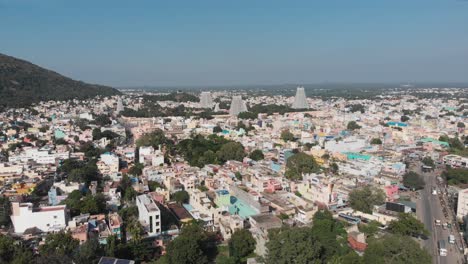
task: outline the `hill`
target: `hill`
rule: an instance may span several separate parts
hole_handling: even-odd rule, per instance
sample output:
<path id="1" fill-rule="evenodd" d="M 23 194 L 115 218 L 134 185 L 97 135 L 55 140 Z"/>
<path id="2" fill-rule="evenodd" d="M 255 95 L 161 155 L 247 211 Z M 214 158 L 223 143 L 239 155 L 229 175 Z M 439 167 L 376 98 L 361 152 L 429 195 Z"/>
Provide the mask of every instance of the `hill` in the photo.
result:
<path id="1" fill-rule="evenodd" d="M 93 97 L 99 95 L 106 96 L 120 94 L 118 90 L 105 86 L 89 84 L 63 76 L 55 72 L 43 68 L 26 61 L 9 56 L 0 53 L 0 109 L 6 107 L 24 107 L 37 102 L 45 100 L 66 100 L 75 98 L 82 99 Z"/>

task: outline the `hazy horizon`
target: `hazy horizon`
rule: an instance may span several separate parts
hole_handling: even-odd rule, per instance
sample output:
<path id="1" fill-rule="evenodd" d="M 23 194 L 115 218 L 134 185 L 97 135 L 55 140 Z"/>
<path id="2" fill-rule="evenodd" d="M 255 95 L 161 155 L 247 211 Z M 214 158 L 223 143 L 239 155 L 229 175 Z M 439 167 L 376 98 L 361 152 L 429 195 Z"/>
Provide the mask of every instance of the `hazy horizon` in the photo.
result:
<path id="1" fill-rule="evenodd" d="M 17 1 L 0 0 L 0 28 L 3 32 L 1 53 L 20 58 L 78 80 L 117 87 L 166 86 L 227 86 L 338 83 L 468 83 L 468 1 L 406 0 L 384 1 L 359 0 L 353 1 L 238 1 L 234 2 L 214 1 L 182 1 L 178 2 L 156 1 L 127 2 L 123 1 L 90 1 L 66 2 L 55 0 L 36 1 L 28 0 Z"/>

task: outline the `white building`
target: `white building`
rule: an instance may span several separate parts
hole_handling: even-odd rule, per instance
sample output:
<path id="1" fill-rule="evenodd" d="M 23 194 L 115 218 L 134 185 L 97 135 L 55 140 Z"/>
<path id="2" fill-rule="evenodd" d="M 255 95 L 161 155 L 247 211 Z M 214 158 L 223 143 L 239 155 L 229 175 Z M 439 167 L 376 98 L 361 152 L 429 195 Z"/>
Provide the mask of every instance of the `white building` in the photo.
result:
<path id="1" fill-rule="evenodd" d="M 459 190 L 458 197 L 457 214 L 457 218 L 460 220 L 467 215 L 468 215 L 468 189 L 464 189 L 460 191 Z"/>
<path id="2" fill-rule="evenodd" d="M 137 196 L 136 202 L 139 214 L 139 220 L 145 228 L 149 235 L 157 235 L 161 233 L 161 214 L 160 210 L 150 194 L 145 194 Z"/>
<path id="3" fill-rule="evenodd" d="M 13 202 L 12 205 L 12 211 L 11 220 L 13 224 L 15 233 L 23 233 L 26 229 L 36 227 L 41 230 L 45 232 L 59 231 L 65 228 L 67 225 L 68 218 L 66 212 L 66 205 L 52 206 L 48 206 L 44 207 L 34 208 L 32 203 L 23 203 Z"/>
<path id="4" fill-rule="evenodd" d="M 443 157 L 443 163 L 452 167 L 459 168 L 468 168 L 468 158 L 457 155 L 450 154 Z"/>
<path id="5" fill-rule="evenodd" d="M 100 156 L 100 160 L 97 163 L 98 170 L 104 175 L 108 175 L 119 172 L 119 160 L 118 156 L 112 153 L 105 153 Z"/>

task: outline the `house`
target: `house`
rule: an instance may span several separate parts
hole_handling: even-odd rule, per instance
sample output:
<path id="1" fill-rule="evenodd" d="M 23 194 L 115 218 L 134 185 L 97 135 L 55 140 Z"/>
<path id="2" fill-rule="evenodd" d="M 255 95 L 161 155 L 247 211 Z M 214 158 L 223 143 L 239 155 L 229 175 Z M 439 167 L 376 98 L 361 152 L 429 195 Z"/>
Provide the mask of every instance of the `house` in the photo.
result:
<path id="1" fill-rule="evenodd" d="M 115 154 L 107 152 L 108 153 L 101 154 L 100 159 L 96 164 L 100 173 L 104 175 L 108 175 L 116 173 L 119 171 L 119 158 Z"/>
<path id="2" fill-rule="evenodd" d="M 122 226 L 123 222 L 121 217 L 116 213 L 112 213 L 108 215 L 109 223 L 109 227 L 112 234 L 117 236 L 118 240 L 122 238 Z"/>

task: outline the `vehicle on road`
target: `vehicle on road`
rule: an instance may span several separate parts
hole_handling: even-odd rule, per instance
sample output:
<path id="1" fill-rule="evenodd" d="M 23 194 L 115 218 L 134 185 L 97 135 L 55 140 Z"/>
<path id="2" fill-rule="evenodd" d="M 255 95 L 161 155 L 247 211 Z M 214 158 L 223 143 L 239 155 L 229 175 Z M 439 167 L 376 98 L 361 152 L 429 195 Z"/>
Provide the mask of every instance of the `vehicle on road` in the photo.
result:
<path id="1" fill-rule="evenodd" d="M 447 229 L 447 223 L 443 223 L 443 225 L 442 225 L 444 230 Z"/>
<path id="2" fill-rule="evenodd" d="M 435 225 L 438 226 L 442 225 L 441 224 L 441 220 L 437 219 L 435 221 Z"/>
<path id="3" fill-rule="evenodd" d="M 437 195 L 437 190 L 434 186 L 432 189 L 432 195 Z"/>
<path id="4" fill-rule="evenodd" d="M 445 242 L 445 240 L 440 240 L 438 241 L 439 255 L 442 256 L 447 256 L 447 250 Z"/>
<path id="5" fill-rule="evenodd" d="M 455 244 L 455 236 L 453 235 L 449 235 L 448 240 L 449 243 L 451 244 Z"/>

